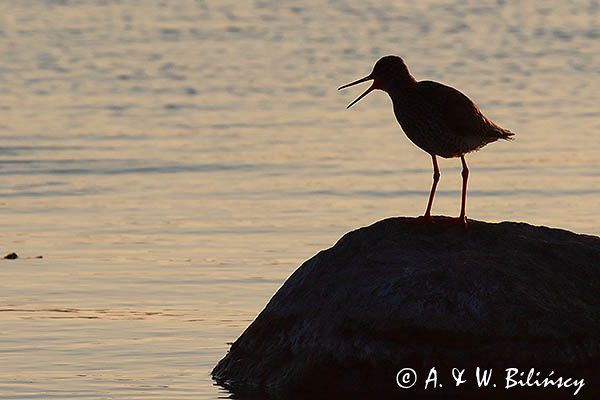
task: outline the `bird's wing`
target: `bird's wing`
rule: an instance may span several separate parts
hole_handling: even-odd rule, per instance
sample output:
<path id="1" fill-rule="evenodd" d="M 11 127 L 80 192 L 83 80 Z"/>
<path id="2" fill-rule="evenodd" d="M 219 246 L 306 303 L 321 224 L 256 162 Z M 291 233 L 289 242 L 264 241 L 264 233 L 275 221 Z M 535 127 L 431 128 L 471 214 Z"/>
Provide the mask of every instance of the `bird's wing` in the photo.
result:
<path id="1" fill-rule="evenodd" d="M 478 106 L 465 95 L 456 89 L 436 82 L 427 81 L 426 84 L 427 89 L 435 92 L 440 109 L 440 114 L 443 121 L 457 136 L 472 136 L 496 138 L 507 138 L 513 134 L 512 132 L 499 126 L 483 115 Z"/>

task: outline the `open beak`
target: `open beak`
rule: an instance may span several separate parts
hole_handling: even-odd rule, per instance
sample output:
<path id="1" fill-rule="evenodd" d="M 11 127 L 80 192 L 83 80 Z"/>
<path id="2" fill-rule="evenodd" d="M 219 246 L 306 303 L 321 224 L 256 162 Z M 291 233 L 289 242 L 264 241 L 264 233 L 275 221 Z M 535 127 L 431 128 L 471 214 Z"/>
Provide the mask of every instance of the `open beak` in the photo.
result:
<path id="1" fill-rule="evenodd" d="M 342 86 L 337 89 L 339 90 L 344 89 L 355 85 L 361 83 L 375 79 L 371 76 L 373 75 L 369 75 L 365 77 L 350 83 Z M 372 91 L 375 89 L 375 83 L 373 83 L 369 88 L 351 103 L 347 106 L 347 109 L 359 101 Z"/>

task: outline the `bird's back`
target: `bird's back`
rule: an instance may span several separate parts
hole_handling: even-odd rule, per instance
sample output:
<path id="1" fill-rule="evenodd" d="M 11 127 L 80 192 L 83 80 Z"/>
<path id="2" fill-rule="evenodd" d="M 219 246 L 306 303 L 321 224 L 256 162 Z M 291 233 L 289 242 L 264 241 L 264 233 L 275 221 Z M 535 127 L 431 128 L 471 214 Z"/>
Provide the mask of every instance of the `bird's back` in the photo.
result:
<path id="1" fill-rule="evenodd" d="M 455 157 L 476 150 L 489 143 L 501 139 L 509 139 L 514 133 L 499 126 L 483 115 L 479 108 L 469 98 L 459 91 L 449 86 L 434 81 L 420 81 L 392 97 L 396 116 L 407 136 L 418 146 L 429 153 L 439 155 L 443 157 Z"/>

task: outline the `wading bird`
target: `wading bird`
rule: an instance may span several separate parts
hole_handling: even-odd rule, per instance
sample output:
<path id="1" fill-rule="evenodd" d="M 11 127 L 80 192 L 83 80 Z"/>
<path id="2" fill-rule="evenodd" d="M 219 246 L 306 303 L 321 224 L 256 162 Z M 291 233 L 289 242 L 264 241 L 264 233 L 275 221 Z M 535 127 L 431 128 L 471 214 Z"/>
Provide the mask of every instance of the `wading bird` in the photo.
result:
<path id="1" fill-rule="evenodd" d="M 460 157 L 462 164 L 462 195 L 459 222 L 466 224 L 466 195 L 469 170 L 465 160 L 465 154 L 479 149 L 489 143 L 502 139 L 509 140 L 514 133 L 499 126 L 483 115 L 475 103 L 457 89 L 432 81 L 416 81 L 401 58 L 396 56 L 385 56 L 377 61 L 371 73 L 365 77 L 340 87 L 339 90 L 367 81 L 373 81 L 372 85 L 346 108 L 349 108 L 375 89 L 383 90 L 391 97 L 396 118 L 408 138 L 417 146 L 431 155 L 433 164 L 433 183 L 424 217 L 425 221 L 432 221 L 431 209 L 440 174 L 436 156 L 447 158 Z"/>

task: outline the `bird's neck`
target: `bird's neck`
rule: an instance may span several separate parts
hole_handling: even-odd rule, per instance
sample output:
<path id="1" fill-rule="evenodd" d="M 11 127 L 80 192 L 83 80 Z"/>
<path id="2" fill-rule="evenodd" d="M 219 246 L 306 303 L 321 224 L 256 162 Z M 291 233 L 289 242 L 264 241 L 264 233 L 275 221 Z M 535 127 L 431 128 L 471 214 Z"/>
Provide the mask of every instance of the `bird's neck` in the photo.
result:
<path id="1" fill-rule="evenodd" d="M 387 92 L 393 103 L 395 107 L 396 106 L 402 103 L 406 98 L 410 96 L 414 89 L 417 82 L 411 74 L 407 76 L 402 78 L 395 81 L 388 86 L 385 90 Z"/>

